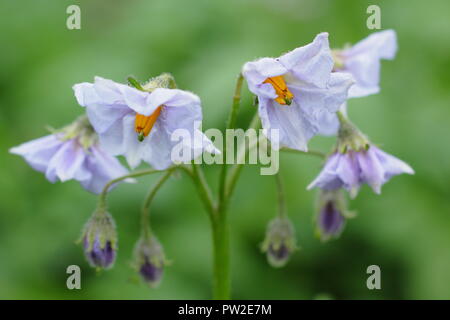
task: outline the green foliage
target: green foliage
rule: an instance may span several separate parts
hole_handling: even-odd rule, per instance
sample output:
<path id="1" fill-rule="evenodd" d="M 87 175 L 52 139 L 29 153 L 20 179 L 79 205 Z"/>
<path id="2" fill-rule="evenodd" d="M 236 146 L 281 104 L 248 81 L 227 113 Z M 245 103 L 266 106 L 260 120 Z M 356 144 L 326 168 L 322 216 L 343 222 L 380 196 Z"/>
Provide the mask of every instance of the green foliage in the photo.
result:
<path id="1" fill-rule="evenodd" d="M 308 42 L 320 31 L 329 31 L 331 47 L 342 47 L 348 42 L 356 42 L 370 33 L 366 26 L 366 7 L 375 1 L 260 0 L 68 1 L 1 1 L 0 12 L 4 13 L 0 22 L 2 45 L 0 52 L 0 169 L 0 298 L 56 299 L 206 299 L 211 297 L 211 238 L 208 219 L 189 179 L 171 179 L 152 204 L 152 225 L 173 264 L 166 269 L 164 281 L 156 291 L 136 282 L 133 269 L 129 267 L 133 246 L 139 236 L 139 210 L 148 188 L 157 177 L 143 178 L 138 185 L 121 185 L 111 192 L 109 210 L 117 222 L 119 241 L 118 259 L 113 269 L 97 275 L 85 262 L 81 248 L 74 243 L 96 204 L 96 197 L 87 193 L 75 182 L 52 185 L 15 155 L 6 153 L 10 147 L 46 134 L 45 126 L 62 127 L 84 111 L 76 102 L 71 87 L 75 83 L 90 81 L 97 75 L 125 83 L 130 73 L 142 81 L 165 72 L 173 73 L 179 87 L 197 93 L 203 100 L 204 128 L 214 127 L 223 128 L 231 102 L 235 80 L 243 63 L 260 56 L 274 56 Z M 315 297 L 385 299 L 450 299 L 450 175 L 448 139 L 450 135 L 450 78 L 449 74 L 450 26 L 447 0 L 429 2 L 377 1 L 382 10 L 382 28 L 394 28 L 398 34 L 400 51 L 394 61 L 383 62 L 380 94 L 350 101 L 349 113 L 352 119 L 374 143 L 381 143 L 384 149 L 411 164 L 417 175 L 396 177 L 385 185 L 381 197 L 364 187 L 350 207 L 358 210 L 358 217 L 349 221 L 341 239 L 323 244 L 313 236 L 314 193 L 304 190 L 320 169 L 320 159 L 294 154 L 281 154 L 281 166 L 286 190 L 287 208 L 302 248 L 283 269 L 271 269 L 259 249 L 267 222 L 276 214 L 276 190 L 272 177 L 260 176 L 257 166 L 245 166 L 230 207 L 232 257 L 233 297 L 243 299 L 310 299 Z M 82 291 L 66 289 L 66 267 L 72 263 L 82 266 Z M 75 2 L 81 6 L 82 30 L 66 30 L 66 7 Z M 382 291 L 366 289 L 366 267 L 372 264 L 380 265 L 382 274 Z M 249 92 L 245 91 L 238 125 L 245 126 L 255 111 Z M 327 151 L 335 141 L 330 138 L 314 138 L 312 148 Z M 218 167 L 206 167 L 207 179 L 218 176 Z"/>

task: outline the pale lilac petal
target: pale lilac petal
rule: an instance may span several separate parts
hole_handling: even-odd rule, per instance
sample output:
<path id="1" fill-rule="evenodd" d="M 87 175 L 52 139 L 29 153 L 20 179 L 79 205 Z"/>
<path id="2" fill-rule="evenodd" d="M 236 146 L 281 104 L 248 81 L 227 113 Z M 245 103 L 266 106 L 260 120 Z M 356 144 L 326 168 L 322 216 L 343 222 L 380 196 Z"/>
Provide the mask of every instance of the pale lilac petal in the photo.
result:
<path id="1" fill-rule="evenodd" d="M 326 87 L 334 64 L 328 41 L 328 33 L 320 33 L 315 38 L 312 43 L 294 50 L 280 57 L 279 60 L 285 68 L 291 72 L 298 79 L 322 88 Z"/>
<path id="2" fill-rule="evenodd" d="M 142 159 L 151 165 L 154 169 L 159 170 L 164 170 L 171 166 L 173 162 L 171 158 L 171 154 L 173 143 L 170 138 L 170 134 L 166 131 L 162 122 L 157 121 L 154 126 L 151 133 L 149 135 L 143 142 L 147 141 L 147 146 L 142 154 Z"/>
<path id="3" fill-rule="evenodd" d="M 116 158 L 109 155 L 99 148 L 95 146 L 89 149 L 91 153 L 87 160 L 85 164 L 87 170 L 89 170 L 92 174 L 90 178 L 79 181 L 85 189 L 97 194 L 101 193 L 106 184 L 111 180 L 127 174 L 128 170 L 120 164 L 120 163 Z"/>
<path id="4" fill-rule="evenodd" d="M 113 81 L 97 77 L 96 76 L 94 84 L 86 83 L 77 84 L 73 86 L 74 91 L 78 102 L 81 106 L 87 107 L 87 114 L 90 122 L 94 128 L 98 133 L 102 133 L 108 130 L 111 125 L 126 114 L 132 111 L 129 107 L 126 106 L 120 92 L 116 87 Z"/>
<path id="5" fill-rule="evenodd" d="M 62 141 L 58 137 L 54 135 L 49 135 L 44 137 L 27 142 L 15 147 L 11 148 L 9 151 L 14 154 L 21 155 L 32 168 L 40 172 L 45 172 L 52 157 L 58 150 L 62 145 Z"/>
<path id="6" fill-rule="evenodd" d="M 85 107 L 90 104 L 97 103 L 99 102 L 99 98 L 94 88 L 94 85 L 90 83 L 85 82 L 83 83 L 76 84 L 71 88 L 73 88 L 75 96 L 79 105 Z"/>
<path id="7" fill-rule="evenodd" d="M 405 162 L 381 150 L 374 146 L 371 146 L 371 148 L 380 162 L 384 169 L 383 183 L 387 182 L 391 177 L 404 173 L 410 174 L 414 174 L 414 170 Z"/>
<path id="8" fill-rule="evenodd" d="M 261 59 L 254 61 L 246 63 L 243 67 L 243 75 L 247 81 L 249 89 L 251 92 L 260 97 L 274 99 L 278 96 L 277 95 L 272 85 L 267 83 L 263 83 L 267 78 L 286 74 L 288 71 L 277 59 L 271 58 L 261 58 Z"/>
<path id="9" fill-rule="evenodd" d="M 348 60 L 345 67 L 347 72 L 349 72 L 354 78 L 356 82 L 349 90 L 349 98 L 363 97 L 369 95 L 378 93 L 380 90 L 379 86 L 380 70 L 380 62 L 378 58 L 374 58 L 371 56 L 362 55 Z"/>
<path id="10" fill-rule="evenodd" d="M 352 196 L 356 195 L 360 185 L 360 175 L 361 169 L 360 169 L 357 157 L 357 153 L 353 151 L 350 151 L 344 154 L 338 153 L 339 159 L 338 165 L 336 169 L 336 173 L 339 177 L 343 184 L 343 187 L 349 191 Z"/>
<path id="11" fill-rule="evenodd" d="M 307 143 L 310 138 L 315 135 L 317 129 L 312 121 L 307 117 L 301 106 L 294 100 L 291 105 L 281 105 L 273 100 L 264 99 L 260 99 L 259 104 L 259 115 L 261 119 L 263 128 L 269 131 L 273 129 L 279 130 L 279 143 L 280 147 L 286 147 L 303 151 L 307 151 Z"/>
<path id="12" fill-rule="evenodd" d="M 338 118 L 335 112 L 328 112 L 327 110 L 320 112 L 317 117 L 319 131 L 318 133 L 319 135 L 328 136 L 333 136 L 337 135 L 340 126 Z M 343 103 L 339 109 L 340 113 L 341 111 L 345 116 L 347 113 L 347 103 Z"/>
<path id="13" fill-rule="evenodd" d="M 46 173 L 46 177 L 50 182 L 55 182 L 57 178 L 61 181 L 64 182 L 68 180 L 74 179 L 76 174 L 80 180 L 86 177 L 90 174 L 88 171 L 79 172 L 85 160 L 86 156 L 85 152 L 81 146 L 74 140 L 69 140 L 65 141 L 61 148 L 56 152 L 50 161 L 47 168 Z"/>
<path id="14" fill-rule="evenodd" d="M 349 97 L 361 97 L 377 93 L 379 92 L 380 68 L 380 59 L 394 59 L 397 48 L 396 34 L 392 29 L 380 32 L 374 33 L 365 39 L 359 42 L 351 48 L 344 50 L 341 53 L 344 58 L 344 71 L 351 73 L 356 80 L 356 84 L 352 86 L 349 92 Z"/>
<path id="15" fill-rule="evenodd" d="M 200 106 L 199 101 L 194 101 L 190 103 L 181 107 L 164 106 L 161 111 L 158 121 L 163 122 L 165 128 L 170 135 L 175 130 L 181 128 L 188 130 L 192 133 L 196 129 L 201 125 L 202 115 L 202 111 Z"/>
<path id="16" fill-rule="evenodd" d="M 128 115 L 123 118 L 123 138 L 124 154 L 128 163 L 131 168 L 137 167 L 140 163 L 142 159 L 142 155 L 146 148 L 149 149 L 152 147 L 148 144 L 149 140 L 147 136 L 141 143 L 138 139 L 134 128 L 135 124 L 135 116 L 131 115 Z"/>
<path id="17" fill-rule="evenodd" d="M 397 50 L 397 40 L 395 31 L 391 29 L 373 33 L 366 38 L 360 41 L 350 48 L 346 50 L 342 53 L 346 56 L 352 56 L 364 54 L 376 55 L 382 59 L 388 59 L 390 60 L 394 58 Z"/>
<path id="18" fill-rule="evenodd" d="M 100 144 L 103 150 L 107 151 L 111 155 L 120 155 L 125 152 L 124 133 L 124 129 L 123 118 L 120 118 L 114 122 L 105 132 L 99 133 L 99 138 Z M 129 114 L 128 117 L 135 119 L 135 114 Z M 134 124 L 133 129 L 134 131 Z"/>
<path id="19" fill-rule="evenodd" d="M 307 188 L 309 190 L 315 188 L 320 188 L 326 190 L 331 190 L 336 189 L 342 187 L 343 184 L 336 172 L 340 159 L 339 154 L 335 153 L 328 158 L 326 163 L 324 167 L 319 174 L 310 184 Z"/>
<path id="20" fill-rule="evenodd" d="M 182 90 L 176 89 L 157 88 L 150 94 L 147 100 L 150 108 L 153 108 L 153 110 L 162 105 L 169 107 L 179 107 L 196 106 L 200 106 L 200 100 L 198 96 L 190 92 Z M 145 115 L 149 115 L 154 112 L 148 113 L 142 113 Z"/>
<path id="21" fill-rule="evenodd" d="M 361 169 L 361 177 L 360 175 L 361 182 L 366 183 L 372 188 L 374 192 L 378 194 L 381 193 L 381 187 L 383 183 L 384 173 L 384 169 L 371 147 L 366 151 L 358 152 L 357 155 L 358 162 Z"/>
<path id="22" fill-rule="evenodd" d="M 100 134 L 104 133 L 110 129 L 113 125 L 122 119 L 125 115 L 130 114 L 132 110 L 121 105 L 114 105 L 94 104 L 90 104 L 86 109 L 89 120 L 92 125 L 97 133 Z"/>
<path id="23" fill-rule="evenodd" d="M 344 73 L 337 72 L 331 74 L 330 79 L 326 88 L 322 88 L 302 82 L 293 80 L 290 78 L 286 80 L 289 88 L 294 95 L 294 99 L 313 119 L 317 119 L 319 114 L 324 111 L 333 112 L 338 111 L 341 105 L 344 104 L 347 98 L 347 92 L 354 82 L 352 76 Z"/>

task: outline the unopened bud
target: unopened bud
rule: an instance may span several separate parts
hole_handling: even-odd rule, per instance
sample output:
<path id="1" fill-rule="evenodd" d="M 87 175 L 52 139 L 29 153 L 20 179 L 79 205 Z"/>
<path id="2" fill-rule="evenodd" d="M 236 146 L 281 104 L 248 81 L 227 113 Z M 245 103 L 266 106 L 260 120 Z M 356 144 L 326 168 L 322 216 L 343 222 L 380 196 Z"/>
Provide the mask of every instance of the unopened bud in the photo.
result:
<path id="1" fill-rule="evenodd" d="M 339 237 L 344 227 L 346 219 L 351 217 L 355 214 L 347 210 L 347 205 L 345 197 L 341 189 L 326 191 L 328 190 L 322 190 L 320 191 L 318 208 L 316 216 L 316 226 L 318 235 L 322 241 L 326 241 L 330 239 Z"/>
<path id="2" fill-rule="evenodd" d="M 294 229 L 292 224 L 289 219 L 278 217 L 269 222 L 266 233 L 265 239 L 262 245 L 262 251 L 266 253 L 268 262 L 272 267 L 283 267 L 288 261 L 293 251 L 297 249 Z"/>
<path id="3" fill-rule="evenodd" d="M 134 250 L 134 265 L 141 277 L 151 288 L 156 288 L 160 283 L 162 279 L 164 271 L 164 266 L 166 265 L 166 261 L 162 245 L 160 243 L 155 236 L 150 236 L 148 237 L 141 237 L 137 243 Z"/>
<path id="4" fill-rule="evenodd" d="M 92 267 L 107 269 L 111 268 L 115 261 L 117 246 L 117 238 L 114 220 L 110 214 L 102 209 L 97 209 L 87 223 L 82 234 L 82 238 L 85 255 L 87 260 Z"/>

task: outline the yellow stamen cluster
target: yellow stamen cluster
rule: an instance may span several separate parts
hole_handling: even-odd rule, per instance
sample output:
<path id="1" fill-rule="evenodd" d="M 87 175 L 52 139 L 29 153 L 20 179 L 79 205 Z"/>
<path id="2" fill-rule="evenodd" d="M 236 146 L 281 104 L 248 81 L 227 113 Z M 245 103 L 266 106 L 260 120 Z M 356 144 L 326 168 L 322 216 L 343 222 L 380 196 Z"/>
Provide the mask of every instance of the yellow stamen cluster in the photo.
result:
<path id="1" fill-rule="evenodd" d="M 150 116 L 146 116 L 141 114 L 136 114 L 135 123 L 135 130 L 138 135 L 138 139 L 139 141 L 143 141 L 145 137 L 147 137 L 159 116 L 160 115 L 162 106 L 159 106 Z"/>
<path id="2" fill-rule="evenodd" d="M 273 76 L 275 77 L 270 77 L 266 79 L 263 83 L 270 83 L 273 87 L 275 90 L 277 95 L 279 95 L 275 99 L 275 101 L 282 105 L 289 105 L 291 104 L 294 97 L 294 96 L 288 88 L 284 79 L 283 76 Z"/>

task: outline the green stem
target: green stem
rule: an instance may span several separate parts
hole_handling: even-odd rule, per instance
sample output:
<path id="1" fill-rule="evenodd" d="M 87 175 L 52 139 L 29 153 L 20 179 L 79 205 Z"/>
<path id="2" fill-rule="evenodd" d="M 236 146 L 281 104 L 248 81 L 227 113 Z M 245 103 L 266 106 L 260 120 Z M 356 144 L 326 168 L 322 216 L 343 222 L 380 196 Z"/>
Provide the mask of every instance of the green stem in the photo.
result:
<path id="1" fill-rule="evenodd" d="M 223 150 L 223 162 L 220 174 L 219 183 L 219 187 L 218 204 L 211 217 L 213 244 L 213 293 L 214 299 L 229 299 L 231 290 L 230 273 L 229 232 L 229 227 L 227 217 L 227 211 L 228 197 L 226 193 L 227 172 L 228 168 L 227 162 L 227 138 Z M 236 84 L 233 99 L 231 111 L 227 122 L 226 129 L 231 129 L 235 128 L 241 97 L 241 93 L 243 82 L 243 75 L 239 74 Z M 225 130 L 225 137 L 227 136 Z"/>
<path id="2" fill-rule="evenodd" d="M 226 198 L 230 198 L 234 189 L 243 166 L 238 160 L 237 162 L 231 169 L 227 178 L 226 187 Z M 248 150 L 246 148 L 245 139 L 239 147 L 238 145 L 238 151 L 237 153 L 238 157 L 245 157 L 248 151 L 252 148 L 258 145 L 249 146 Z M 250 124 L 248 129 L 258 129 L 260 125 L 260 119 L 258 113 L 255 114 Z M 260 139 L 263 138 L 265 139 L 265 137 L 260 137 Z M 259 143 L 259 138 L 258 141 Z"/>
<path id="3" fill-rule="evenodd" d="M 216 210 L 216 206 L 212 197 L 212 193 L 206 180 L 202 168 L 198 165 L 192 163 L 192 169 L 191 176 L 196 186 L 198 192 L 211 219 L 212 219 L 214 215 Z"/>
<path id="4" fill-rule="evenodd" d="M 287 217 L 286 206 L 283 184 L 280 173 L 279 172 L 275 175 L 277 188 L 278 202 L 278 216 L 281 218 L 285 218 Z"/>
<path id="5" fill-rule="evenodd" d="M 218 212 L 211 221 L 212 225 L 213 247 L 213 297 L 217 300 L 223 300 L 230 299 L 231 284 L 230 271 L 230 260 L 229 225 L 227 219 L 226 209 L 224 208 Z"/>
<path id="6" fill-rule="evenodd" d="M 233 99 L 231 111 L 228 119 L 226 129 L 231 129 L 235 127 L 236 122 L 239 108 L 240 107 L 241 93 L 243 81 L 243 76 L 241 72 L 237 79 Z M 228 139 L 225 139 L 225 146 L 223 149 L 223 162 L 220 175 L 219 188 L 219 203 L 221 203 L 225 200 L 226 194 L 226 179 L 228 167 L 226 163 L 227 159 L 227 143 Z M 225 131 L 225 138 L 227 138 L 226 130 Z"/>
<path id="7" fill-rule="evenodd" d="M 156 194 L 161 187 L 167 180 L 173 172 L 175 168 L 171 168 L 166 171 L 164 175 L 160 177 L 160 178 L 150 190 L 144 202 L 141 213 L 141 222 L 142 232 L 144 237 L 149 238 L 151 233 L 151 228 L 149 216 L 150 212 L 149 208 Z"/>
<path id="8" fill-rule="evenodd" d="M 108 192 L 112 185 L 121 181 L 129 178 L 133 178 L 147 175 L 159 172 L 163 172 L 166 170 L 145 169 L 143 170 L 137 171 L 117 178 L 110 181 L 105 185 L 99 197 L 98 207 L 101 208 L 105 208 L 106 206 L 106 197 L 108 193 Z"/>

